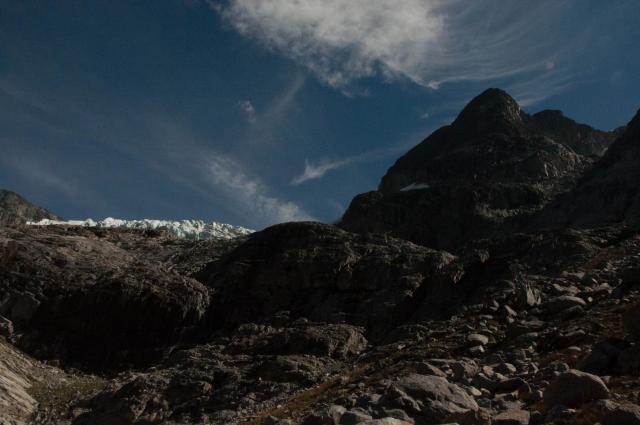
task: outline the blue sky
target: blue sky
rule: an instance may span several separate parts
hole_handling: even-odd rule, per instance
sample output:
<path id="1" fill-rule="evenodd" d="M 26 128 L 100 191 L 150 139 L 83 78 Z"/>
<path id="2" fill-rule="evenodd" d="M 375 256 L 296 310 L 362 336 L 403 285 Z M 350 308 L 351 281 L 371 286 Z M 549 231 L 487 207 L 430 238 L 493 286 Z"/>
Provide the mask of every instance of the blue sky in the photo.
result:
<path id="1" fill-rule="evenodd" d="M 17 2 L 0 0 L 0 187 L 11 189 L 66 218 L 201 218 L 260 228 L 282 221 L 312 219 L 329 222 L 337 220 L 355 194 L 374 189 L 387 168 L 403 153 L 435 129 L 451 121 L 466 102 L 487 87 L 506 88 L 530 113 L 547 108 L 562 109 L 567 116 L 605 130 L 625 124 L 640 106 L 640 1 L 568 1 L 356 0 L 190 0 Z"/>

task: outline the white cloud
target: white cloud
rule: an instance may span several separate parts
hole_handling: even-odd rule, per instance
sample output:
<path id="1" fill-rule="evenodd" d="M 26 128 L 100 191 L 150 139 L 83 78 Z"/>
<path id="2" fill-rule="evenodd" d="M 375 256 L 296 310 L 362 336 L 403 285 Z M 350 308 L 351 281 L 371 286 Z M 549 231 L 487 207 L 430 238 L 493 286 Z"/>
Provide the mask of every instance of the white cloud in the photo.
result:
<path id="1" fill-rule="evenodd" d="M 569 52 L 580 52 L 576 45 L 580 40 L 560 36 L 562 18 L 567 16 L 568 2 L 556 0 L 543 0 L 532 2 L 486 0 L 469 2 L 460 0 L 229 0 L 214 7 L 238 31 L 246 36 L 260 40 L 264 44 L 308 68 L 322 81 L 345 92 L 355 79 L 377 75 L 387 79 L 406 78 L 426 87 L 437 89 L 444 83 L 455 81 L 481 81 L 525 75 L 538 81 L 537 93 L 544 92 L 546 81 L 554 81 L 560 70 L 558 58 L 570 63 Z M 549 85 L 549 91 L 559 88 L 557 83 Z"/>
<path id="2" fill-rule="evenodd" d="M 228 158 L 218 156 L 211 159 L 209 163 L 209 172 L 216 187 L 241 208 L 255 216 L 254 220 L 270 224 L 282 222 L 316 220 L 295 203 L 281 200 L 268 194 L 268 190 L 260 180 L 248 176 L 240 164 Z"/>
<path id="3" fill-rule="evenodd" d="M 290 184 L 296 186 L 309 180 L 318 179 L 324 176 L 328 172 L 345 166 L 353 162 L 353 158 L 349 158 L 340 160 L 330 160 L 327 158 L 323 158 L 316 163 L 311 163 L 307 160 L 305 160 L 305 167 L 303 173 L 293 178 Z"/>
<path id="4" fill-rule="evenodd" d="M 247 119 L 248 122 L 253 124 L 256 120 L 256 112 L 255 108 L 250 100 L 244 100 L 239 102 L 238 101 L 238 106 L 245 115 Z"/>

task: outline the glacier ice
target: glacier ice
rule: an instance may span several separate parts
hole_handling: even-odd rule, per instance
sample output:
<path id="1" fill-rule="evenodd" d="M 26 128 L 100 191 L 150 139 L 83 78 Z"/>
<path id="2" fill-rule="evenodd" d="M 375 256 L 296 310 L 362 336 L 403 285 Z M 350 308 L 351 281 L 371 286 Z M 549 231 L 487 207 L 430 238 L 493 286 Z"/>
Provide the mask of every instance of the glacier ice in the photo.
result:
<path id="1" fill-rule="evenodd" d="M 253 232 L 253 230 L 238 226 L 223 223 L 213 222 L 207 222 L 200 220 L 158 220 L 154 219 L 128 220 L 118 219 L 110 217 L 97 221 L 92 219 L 80 220 L 59 221 L 47 219 L 44 219 L 37 222 L 28 222 L 27 225 L 39 225 L 37 226 L 58 225 L 111 228 L 119 228 L 140 229 L 145 230 L 152 229 L 165 230 L 180 238 L 193 239 L 228 239 L 249 234 Z"/>

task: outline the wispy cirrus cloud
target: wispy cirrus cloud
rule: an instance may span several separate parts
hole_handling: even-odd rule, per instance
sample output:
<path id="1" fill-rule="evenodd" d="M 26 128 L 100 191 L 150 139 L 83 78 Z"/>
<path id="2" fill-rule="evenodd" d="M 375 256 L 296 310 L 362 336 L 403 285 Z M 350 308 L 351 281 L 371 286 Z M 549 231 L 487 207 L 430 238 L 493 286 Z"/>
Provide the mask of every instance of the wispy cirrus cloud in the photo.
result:
<path id="1" fill-rule="evenodd" d="M 535 98 L 542 93 L 552 94 L 564 88 L 571 59 L 588 41 L 584 36 L 586 27 L 581 34 L 563 32 L 562 20 L 571 13 L 570 2 L 555 0 L 544 0 L 533 2 L 482 0 L 471 2 L 459 0 L 323 0 L 227 0 L 210 3 L 214 9 L 241 34 L 260 41 L 270 48 L 306 67 L 326 84 L 347 92 L 352 82 L 363 77 L 380 76 L 386 79 L 406 78 L 423 86 L 437 89 L 444 83 L 459 81 L 481 81 L 520 76 L 535 82 Z M 532 90 L 518 94 L 524 98 L 533 98 Z"/>
<path id="2" fill-rule="evenodd" d="M 294 221 L 306 221 L 315 219 L 295 203 L 279 199 L 271 195 L 266 187 L 259 179 L 249 176 L 241 164 L 227 157 L 217 156 L 210 159 L 208 166 L 208 170 L 213 181 L 217 188 L 227 195 L 230 199 L 240 207 L 254 215 L 266 224 Z"/>
<path id="3" fill-rule="evenodd" d="M 186 187 L 204 199 L 210 200 L 214 205 L 220 205 L 244 220 L 243 225 L 257 229 L 279 223 L 293 221 L 315 221 L 316 219 L 297 203 L 284 199 L 267 183 L 266 179 L 252 171 L 254 163 L 249 159 L 231 152 L 226 152 L 210 147 L 211 141 L 202 140 L 191 131 L 189 127 L 182 125 L 163 116 L 150 115 L 144 121 L 150 135 L 156 143 L 156 157 L 144 159 L 155 171 L 164 175 L 178 185 Z"/>
<path id="4" fill-rule="evenodd" d="M 29 158 L 13 156 L 9 158 L 1 158 L 0 163 L 5 167 L 13 169 L 26 180 L 31 182 L 38 186 L 44 187 L 48 189 L 72 199 L 79 197 L 79 191 L 75 183 L 67 180 L 55 172 L 51 170 L 44 164 L 40 161 Z"/>

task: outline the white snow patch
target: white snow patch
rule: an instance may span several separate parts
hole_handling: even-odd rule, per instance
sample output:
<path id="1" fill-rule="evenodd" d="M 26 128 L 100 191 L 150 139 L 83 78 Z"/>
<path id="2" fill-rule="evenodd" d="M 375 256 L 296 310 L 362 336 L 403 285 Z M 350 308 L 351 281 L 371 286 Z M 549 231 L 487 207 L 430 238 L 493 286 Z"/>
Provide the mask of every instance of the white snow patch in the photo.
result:
<path id="1" fill-rule="evenodd" d="M 44 219 L 37 222 L 27 222 L 28 225 L 39 225 L 37 226 L 58 225 L 111 228 L 119 228 L 140 229 L 145 230 L 152 229 L 165 230 L 173 234 L 178 237 L 189 239 L 228 239 L 249 234 L 254 232 L 253 230 L 238 226 L 215 222 L 205 222 L 201 220 L 181 220 L 177 221 L 148 219 L 138 220 L 126 220 L 109 217 L 102 220 L 96 221 L 92 219 L 80 220 L 59 221 L 47 219 Z"/>
<path id="2" fill-rule="evenodd" d="M 430 186 L 428 184 L 424 183 L 413 183 L 400 189 L 400 191 L 406 191 L 422 189 L 428 189 Z"/>

